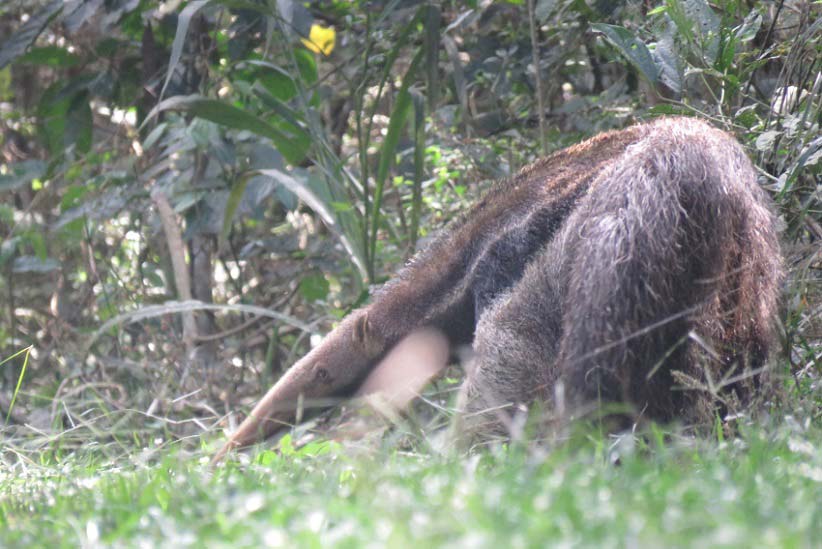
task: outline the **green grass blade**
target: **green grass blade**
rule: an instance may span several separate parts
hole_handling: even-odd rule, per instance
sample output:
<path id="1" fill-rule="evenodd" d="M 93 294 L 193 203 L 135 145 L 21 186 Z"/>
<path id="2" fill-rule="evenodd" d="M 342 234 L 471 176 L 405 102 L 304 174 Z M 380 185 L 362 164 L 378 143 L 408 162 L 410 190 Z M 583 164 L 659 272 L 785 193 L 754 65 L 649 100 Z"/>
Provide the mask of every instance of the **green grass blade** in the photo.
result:
<path id="1" fill-rule="evenodd" d="M 409 88 L 425 52 L 424 48 L 420 48 L 414 58 L 405 75 L 401 86 L 396 98 L 396 102 L 390 118 L 387 133 L 382 146 L 375 181 L 375 188 L 371 213 L 370 253 L 369 257 L 375 258 L 377 234 L 382 199 L 385 183 L 389 170 L 395 159 L 400 136 L 405 124 L 412 105 L 411 95 Z"/>
<path id="2" fill-rule="evenodd" d="M 27 367 L 30 354 L 33 344 L 13 354 L 0 362 L 0 366 L 22 354 L 25 353 L 24 362 L 16 384 L 5 420 L 5 424 L 8 424 L 8 422 L 15 404 L 17 396 L 18 396 Z"/>

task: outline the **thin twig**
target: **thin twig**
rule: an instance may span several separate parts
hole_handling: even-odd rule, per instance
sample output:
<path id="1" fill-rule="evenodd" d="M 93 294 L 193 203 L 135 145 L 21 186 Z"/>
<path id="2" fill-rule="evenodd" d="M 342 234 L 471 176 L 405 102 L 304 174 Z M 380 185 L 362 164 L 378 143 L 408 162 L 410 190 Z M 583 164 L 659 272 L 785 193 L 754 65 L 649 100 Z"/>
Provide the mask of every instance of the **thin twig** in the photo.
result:
<path id="1" fill-rule="evenodd" d="M 544 156 L 548 151 L 546 138 L 545 115 L 539 51 L 534 3 L 534 0 L 528 0 L 528 12 L 530 28 L 530 35 L 532 47 L 532 63 L 534 68 L 538 109 L 538 113 L 539 128 L 541 151 Z"/>

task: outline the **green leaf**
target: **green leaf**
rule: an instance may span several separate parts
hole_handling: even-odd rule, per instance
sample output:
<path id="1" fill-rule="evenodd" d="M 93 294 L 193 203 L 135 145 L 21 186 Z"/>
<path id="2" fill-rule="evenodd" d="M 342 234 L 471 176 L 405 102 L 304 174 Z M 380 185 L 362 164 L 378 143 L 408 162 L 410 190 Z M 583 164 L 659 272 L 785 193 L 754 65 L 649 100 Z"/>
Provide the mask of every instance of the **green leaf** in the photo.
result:
<path id="1" fill-rule="evenodd" d="M 419 92 L 415 91 L 412 94 L 414 109 L 414 178 L 412 192 L 411 222 L 410 229 L 411 247 L 415 247 L 419 233 L 419 224 L 421 212 L 422 200 L 422 190 L 423 180 L 425 176 L 424 171 L 425 149 L 425 100 Z"/>
<path id="2" fill-rule="evenodd" d="M 80 199 L 88 193 L 90 189 L 86 184 L 74 184 L 66 187 L 60 202 L 60 209 L 62 213 L 81 204 L 81 200 Z"/>
<path id="3" fill-rule="evenodd" d="M 21 243 L 21 237 L 17 236 L 4 241 L 0 245 L 0 266 L 5 265 L 14 255 L 17 250 L 18 245 Z"/>
<path id="4" fill-rule="evenodd" d="M 257 3 L 253 0 L 214 0 L 214 3 L 229 8 L 240 10 L 248 10 L 266 15 L 271 15 L 271 9 L 264 3 Z"/>
<path id="5" fill-rule="evenodd" d="M 36 257 L 42 260 L 46 260 L 48 253 L 45 238 L 42 232 L 35 229 L 32 229 L 24 233 L 24 239 L 31 247 L 35 253 Z"/>
<path id="6" fill-rule="evenodd" d="M 382 196 L 388 172 L 395 159 L 400 136 L 412 107 L 412 100 L 409 88 L 425 52 L 424 48 L 420 48 L 404 76 L 402 84 L 396 96 L 394 108 L 390 116 L 387 132 L 382 144 L 375 182 L 375 188 L 372 209 L 372 220 L 370 244 L 371 248 L 370 257 L 374 257 L 376 252 L 376 235 L 378 227 Z"/>
<path id="7" fill-rule="evenodd" d="M 439 63 L 438 58 L 441 39 L 440 29 L 441 25 L 441 8 L 432 3 L 427 6 L 425 17 L 424 36 L 424 46 L 426 53 L 426 65 L 427 69 L 426 80 L 426 99 L 430 113 L 436 109 L 439 92 Z"/>
<path id="8" fill-rule="evenodd" d="M 635 66 L 648 81 L 655 84 L 658 79 L 658 70 L 649 51 L 644 43 L 633 35 L 629 30 L 623 27 L 601 23 L 591 24 L 592 29 L 603 34 L 606 40 L 614 46 L 629 62 Z"/>
<path id="9" fill-rule="evenodd" d="M 672 22 L 668 22 L 665 29 L 660 33 L 659 40 L 654 44 L 652 55 L 657 68 L 659 81 L 672 90 L 675 94 L 679 95 L 682 90 L 682 56 L 680 52 L 675 38 L 676 32 L 676 27 Z"/>
<path id="10" fill-rule="evenodd" d="M 261 85 L 265 87 L 271 95 L 283 102 L 288 101 L 297 95 L 297 87 L 291 75 L 284 69 L 272 63 L 256 60 L 249 60 L 247 64 L 259 67 L 262 69 L 256 72 L 257 79 Z"/>
<path id="11" fill-rule="evenodd" d="M 192 18 L 198 11 L 208 4 L 212 0 L 196 0 L 188 3 L 180 13 L 177 20 L 177 27 L 174 40 L 172 46 L 166 78 L 161 92 L 160 97 L 163 96 L 181 57 L 189 25 Z"/>
<path id="12" fill-rule="evenodd" d="M 756 112 L 756 105 L 748 105 L 737 110 L 734 114 L 734 121 L 738 124 L 750 130 L 753 126 L 759 122 L 759 119 Z"/>
<path id="13" fill-rule="evenodd" d="M 295 48 L 294 53 L 299 72 L 304 82 L 310 85 L 312 85 L 316 83 L 319 77 L 315 56 L 307 50 L 302 48 Z"/>
<path id="14" fill-rule="evenodd" d="M 37 112 L 38 129 L 41 139 L 50 153 L 54 155 L 60 155 L 63 151 L 63 137 L 65 130 L 66 113 L 70 104 L 70 98 L 60 96 L 59 88 L 55 85 L 48 88 L 43 94 L 38 105 Z"/>
<path id="15" fill-rule="evenodd" d="M 776 140 L 782 136 L 782 131 L 770 130 L 762 133 L 758 136 L 755 142 L 756 150 L 761 152 L 770 151 L 773 147 Z"/>
<path id="16" fill-rule="evenodd" d="M 5 191 L 14 190 L 25 185 L 29 184 L 35 179 L 39 179 L 44 176 L 46 169 L 46 163 L 40 160 L 27 160 L 7 165 L 10 173 L 6 174 L 0 174 L 0 192 Z"/>
<path id="17" fill-rule="evenodd" d="M 222 229 L 218 241 L 218 248 L 223 249 L 233 221 L 234 216 L 240 204 L 246 188 L 249 178 L 247 177 L 241 177 L 234 185 L 227 199 L 224 215 Z"/>
<path id="18" fill-rule="evenodd" d="M 28 365 L 30 353 L 33 346 L 31 345 L 0 361 L 0 366 L 22 354 L 25 353 L 24 361 L 8 408 L 5 420 L 7 426 L 17 398 L 20 393 L 23 379 Z"/>
<path id="19" fill-rule="evenodd" d="M 678 108 L 673 105 L 664 103 L 659 104 L 655 105 L 648 109 L 648 113 L 663 115 L 669 115 L 682 114 L 682 110 Z"/>
<path id="20" fill-rule="evenodd" d="M 559 6 L 560 2 L 559 0 L 537 0 L 534 11 L 534 15 L 539 22 L 545 22 L 548 18 L 554 14 Z"/>
<path id="21" fill-rule="evenodd" d="M 40 65 L 63 68 L 77 65 L 81 61 L 77 55 L 70 53 L 67 49 L 52 45 L 43 47 L 33 48 L 25 54 L 17 59 L 17 64 L 27 64 Z"/>
<path id="22" fill-rule="evenodd" d="M 36 39 L 45 28 L 55 17 L 61 13 L 65 4 L 64 0 L 53 0 L 30 18 L 10 37 L 5 41 L 0 49 L 0 70 L 17 58 L 21 56 Z"/>
<path id="23" fill-rule="evenodd" d="M 705 0 L 666 0 L 667 13 L 674 22 L 681 35 L 685 37 L 686 41 L 692 48 L 695 54 L 699 55 L 708 66 L 712 66 L 715 62 L 719 51 L 719 40 L 720 20 Z"/>
<path id="24" fill-rule="evenodd" d="M 734 35 L 738 41 L 743 43 L 748 42 L 754 39 L 760 28 L 762 23 L 762 17 L 760 13 L 756 11 L 753 11 L 744 18 L 743 24 L 736 28 Z"/>
<path id="25" fill-rule="evenodd" d="M 25 255 L 15 258 L 12 264 L 12 269 L 14 273 L 44 273 L 51 272 L 58 269 L 60 267 L 60 263 L 56 260 L 52 258 L 48 258 L 42 259 L 36 256 Z"/>
<path id="26" fill-rule="evenodd" d="M 145 139 L 142 144 L 143 149 L 146 150 L 150 148 L 155 145 L 158 140 L 163 136 L 167 127 L 167 122 L 162 122 L 155 127 L 149 134 Z"/>
<path id="27" fill-rule="evenodd" d="M 194 115 L 226 127 L 241 130 L 245 130 L 270 139 L 278 150 L 289 163 L 298 164 L 304 159 L 307 152 L 306 141 L 298 139 L 303 136 L 290 135 L 278 128 L 264 121 L 256 115 L 221 101 L 207 98 L 196 94 L 187 96 L 177 96 L 164 100 L 155 107 L 146 119 L 150 119 L 158 113 L 167 110 L 182 110 L 190 112 Z"/>
<path id="28" fill-rule="evenodd" d="M 355 244 L 356 240 L 349 237 L 343 228 L 329 201 L 323 199 L 320 194 L 310 187 L 306 182 L 299 180 L 285 171 L 274 169 L 257 170 L 257 173 L 270 177 L 276 182 L 282 185 L 295 194 L 317 214 L 321 217 L 326 226 L 339 240 L 348 253 L 351 260 L 357 268 L 362 278 L 367 279 L 367 270 L 362 250 Z"/>
<path id="29" fill-rule="evenodd" d="M 329 281 L 321 274 L 317 273 L 306 276 L 301 279 L 299 285 L 299 291 L 304 298 L 310 301 L 317 301 L 325 299 L 329 292 Z"/>
<path id="30" fill-rule="evenodd" d="M 79 93 L 71 102 L 68 110 L 66 114 L 66 125 L 63 137 L 63 145 L 74 145 L 78 151 L 85 153 L 91 149 L 92 141 L 93 119 L 88 97 L 88 93 Z"/>
<path id="31" fill-rule="evenodd" d="M 251 90 L 264 104 L 278 115 L 291 126 L 301 132 L 306 133 L 302 129 L 302 125 L 293 109 L 292 109 L 273 94 L 269 92 L 268 88 L 259 83 L 255 83 L 252 87 Z"/>

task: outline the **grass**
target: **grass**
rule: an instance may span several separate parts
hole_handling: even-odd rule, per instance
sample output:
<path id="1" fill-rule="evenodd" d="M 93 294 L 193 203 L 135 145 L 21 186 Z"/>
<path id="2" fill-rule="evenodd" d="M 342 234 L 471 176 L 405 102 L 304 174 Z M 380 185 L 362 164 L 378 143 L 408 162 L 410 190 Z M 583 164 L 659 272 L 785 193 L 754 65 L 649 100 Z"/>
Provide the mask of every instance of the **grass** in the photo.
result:
<path id="1" fill-rule="evenodd" d="M 526 446 L 503 447 L 469 456 L 447 456 L 389 448 L 366 451 L 349 443 L 314 442 L 296 451 L 286 443 L 283 452 L 260 451 L 251 459 L 232 462 L 212 472 L 208 467 L 206 453 L 176 449 L 146 450 L 127 458 L 109 459 L 93 448 L 65 455 L 43 454 L 0 466 L 0 546 L 11 547 L 143 546 L 332 547 L 528 547 L 561 546 L 618 547 L 812 547 L 822 541 L 822 428 L 812 421 L 787 417 L 776 427 L 748 427 L 732 440 L 696 440 L 654 432 L 645 437 L 613 439 L 590 436 L 550 451 Z"/>

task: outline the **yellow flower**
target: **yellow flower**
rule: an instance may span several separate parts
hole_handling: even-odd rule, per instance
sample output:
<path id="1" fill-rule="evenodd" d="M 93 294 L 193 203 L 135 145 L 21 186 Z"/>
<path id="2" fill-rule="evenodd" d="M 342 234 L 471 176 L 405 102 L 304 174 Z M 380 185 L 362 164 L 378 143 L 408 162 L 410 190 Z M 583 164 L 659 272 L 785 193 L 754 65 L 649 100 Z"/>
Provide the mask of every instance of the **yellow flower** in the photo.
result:
<path id="1" fill-rule="evenodd" d="M 334 48 L 335 44 L 335 38 L 336 34 L 333 27 L 323 27 L 314 23 L 310 30 L 309 39 L 303 38 L 301 40 L 305 47 L 316 53 L 321 53 L 326 56 L 330 54 Z"/>

